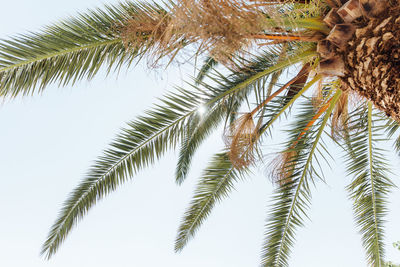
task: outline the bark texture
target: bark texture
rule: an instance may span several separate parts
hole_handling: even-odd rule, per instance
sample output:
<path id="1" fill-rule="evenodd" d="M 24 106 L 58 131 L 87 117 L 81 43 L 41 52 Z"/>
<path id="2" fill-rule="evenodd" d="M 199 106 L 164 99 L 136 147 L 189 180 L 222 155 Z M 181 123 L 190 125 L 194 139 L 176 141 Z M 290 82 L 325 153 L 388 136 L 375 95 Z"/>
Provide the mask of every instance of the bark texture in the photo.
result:
<path id="1" fill-rule="evenodd" d="M 345 75 L 341 78 L 347 88 L 354 91 L 370 100 L 380 109 L 392 118 L 400 122 L 400 11 L 400 7 L 390 8 L 383 16 L 366 21 L 364 26 L 356 30 L 355 34 L 348 44 L 343 55 L 345 66 Z"/>

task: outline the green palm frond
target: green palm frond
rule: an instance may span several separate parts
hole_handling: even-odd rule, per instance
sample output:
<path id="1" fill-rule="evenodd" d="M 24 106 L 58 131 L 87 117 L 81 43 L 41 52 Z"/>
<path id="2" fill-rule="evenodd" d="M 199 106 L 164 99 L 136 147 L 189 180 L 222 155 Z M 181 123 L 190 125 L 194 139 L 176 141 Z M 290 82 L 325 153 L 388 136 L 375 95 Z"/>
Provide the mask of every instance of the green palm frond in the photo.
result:
<path id="1" fill-rule="evenodd" d="M 233 186 L 231 180 L 237 181 L 237 173 L 243 171 L 235 169 L 232 165 L 227 154 L 223 153 L 224 154 L 217 154 L 212 162 L 211 166 L 206 169 L 201 181 L 199 183 L 192 201 L 186 213 L 178 232 L 178 236 L 175 245 L 175 250 L 179 251 L 182 250 L 189 240 L 196 232 L 203 222 L 209 215 L 217 199 L 220 202 L 224 196 L 225 198 Z M 294 101 L 310 88 L 320 77 L 317 76 L 311 81 L 296 95 L 282 106 L 282 101 L 276 100 L 272 107 L 268 106 L 268 111 L 264 116 L 267 122 L 260 130 L 260 136 L 267 131 L 274 121 L 275 122 L 294 102 Z M 217 168 L 220 164 L 225 167 L 225 169 Z M 209 180 L 213 177 L 214 180 Z M 206 188 L 210 191 L 205 191 Z"/>
<path id="2" fill-rule="evenodd" d="M 385 130 L 386 133 L 389 139 L 393 137 L 395 135 L 397 135 L 394 142 L 394 148 L 396 152 L 400 154 L 400 134 L 399 132 L 400 128 L 400 124 L 396 121 L 392 119 L 388 118 L 386 123 Z"/>
<path id="3" fill-rule="evenodd" d="M 291 61 L 299 61 L 315 56 L 315 52 L 307 51 L 294 56 L 287 61 L 273 66 L 255 74 L 232 87 L 211 87 L 196 93 L 181 89 L 178 93 L 167 95 L 163 101 L 164 106 L 157 106 L 155 110 L 147 112 L 147 117 L 141 117 L 137 120 L 128 124 L 128 128 L 123 130 L 123 134 L 118 137 L 111 146 L 91 169 L 87 177 L 73 192 L 65 203 L 61 214 L 54 224 L 41 252 L 51 258 L 69 232 L 79 219 L 84 216 L 93 204 L 109 192 L 115 190 L 117 186 L 125 181 L 143 167 L 153 162 L 161 156 L 166 149 L 173 147 L 182 138 L 186 128 L 185 123 L 195 115 L 201 105 L 207 109 L 238 93 L 258 79 L 281 68 L 289 66 Z"/>
<path id="4" fill-rule="evenodd" d="M 242 170 L 238 170 L 233 167 L 228 155 L 226 152 L 222 152 L 215 155 L 204 172 L 199 181 L 192 200 L 189 207 L 185 213 L 183 220 L 179 228 L 177 237 L 175 243 L 175 250 L 178 251 L 182 250 L 191 237 L 195 234 L 199 227 L 204 221 L 207 218 L 215 204 L 225 198 L 234 187 L 234 182 L 236 182 L 243 178 L 248 171 L 246 169 Z"/>
<path id="5" fill-rule="evenodd" d="M 246 72 L 235 72 L 227 77 L 215 70 L 213 75 L 207 75 L 212 82 L 220 86 L 216 87 L 201 81 L 201 85 L 209 91 L 222 90 L 229 92 L 241 88 L 241 94 L 235 94 L 235 98 L 229 98 L 224 101 L 217 107 L 209 109 L 203 116 L 198 115 L 194 117 L 187 129 L 180 150 L 179 159 L 176 170 L 176 182 L 181 183 L 185 179 L 191 164 L 191 160 L 198 147 L 213 130 L 218 126 L 222 119 L 237 113 L 237 111 L 245 97 L 246 98 L 252 87 L 258 81 L 267 77 L 271 74 L 289 67 L 291 63 L 295 63 L 301 61 L 307 61 L 315 56 L 312 48 L 306 47 L 307 51 L 293 51 L 287 59 L 278 62 L 279 56 L 268 51 L 247 64 L 249 65 L 244 68 Z M 196 85 L 192 86 L 200 90 Z"/>
<path id="6" fill-rule="evenodd" d="M 203 142 L 217 127 L 223 119 L 227 114 L 227 107 L 224 103 L 223 105 L 219 105 L 208 112 L 204 115 L 199 115 L 193 119 L 186 129 L 185 136 L 182 141 L 181 144 L 178 161 L 176 169 L 176 181 L 179 185 L 184 181 L 187 176 L 189 169 L 190 169 L 191 161 L 197 149 Z"/>
<path id="7" fill-rule="evenodd" d="M 179 230 L 175 245 L 175 250 L 179 251 L 183 249 L 191 237 L 193 237 L 197 230 L 205 219 L 210 214 L 216 200 L 220 201 L 222 199 L 221 194 L 225 197 L 232 186 L 228 179 L 233 179 L 229 177 L 236 173 L 241 170 L 235 170 L 231 163 L 225 162 L 229 159 L 228 155 L 222 155 L 220 154 L 216 156 L 220 161 L 224 160 L 224 165 L 229 166 L 229 169 L 225 169 L 224 179 L 222 180 L 215 178 L 215 182 L 211 183 L 209 178 L 210 174 L 216 175 L 215 174 L 221 175 L 221 170 L 212 165 L 212 167 L 207 168 L 203 178 L 199 183 L 193 199 L 188 210 L 186 211 L 185 216 Z M 316 82 L 321 77 L 317 76 L 309 83 L 296 95 L 290 100 L 285 102 L 287 105 L 282 106 L 283 102 L 278 100 L 273 102 L 277 102 L 275 108 L 268 106 L 268 115 L 264 115 L 265 119 L 269 122 L 260 129 L 260 134 L 261 136 L 285 110 L 292 105 L 294 101 Z M 184 161 L 182 155 L 186 156 L 198 145 L 197 138 L 193 137 L 194 138 L 187 143 L 192 145 L 190 146 L 185 145 L 181 151 L 180 164 L 190 162 Z M 194 134 L 200 134 L 209 127 L 201 128 Z M 178 170 L 184 170 L 183 165 L 178 165 Z M 209 189 L 208 194 L 205 194 L 205 187 Z M 209 187 L 210 183 L 215 187 Z M 218 162 L 213 161 L 214 165 Z M 206 124 L 210 123 L 205 120 Z M 218 181 L 222 181 L 219 183 L 215 183 Z M 259 67 L 259 64 L 254 65 Z M 215 171 L 216 168 L 218 172 Z"/>
<path id="8" fill-rule="evenodd" d="M 249 78 L 236 85 L 229 90 L 219 96 L 215 99 L 218 100 L 224 97 L 228 96 L 234 92 L 251 85 L 256 81 L 270 74 L 288 67 L 300 62 L 308 62 L 313 60 L 317 55 L 315 50 L 315 46 L 311 46 L 307 46 L 306 45 L 304 49 L 300 49 L 289 56 L 285 60 L 278 62 L 272 66 L 262 70 L 256 73 Z M 240 73 L 239 71 L 239 75 L 247 75 L 246 72 Z"/>
<path id="9" fill-rule="evenodd" d="M 196 111 L 202 98 L 202 95 L 192 93 L 188 91 L 180 90 L 178 93 L 167 95 L 163 101 L 163 105 L 159 105 L 154 109 L 146 112 L 147 116 L 140 117 L 135 121 L 128 123 L 128 127 L 117 138 L 98 160 L 90 170 L 88 175 L 72 193 L 64 204 L 62 211 L 52 228 L 49 234 L 48 238 L 43 246 L 42 253 L 50 257 L 55 253 L 60 245 L 74 225 L 78 222 L 98 200 L 114 190 L 122 183 L 132 176 L 139 170 L 152 163 L 157 159 L 169 148 L 174 147 L 179 140 L 183 133 L 185 124 Z"/>
<path id="10" fill-rule="evenodd" d="M 126 45 L 121 38 L 119 27 L 125 24 L 128 19 L 138 13 L 145 12 L 150 14 L 154 12 L 166 12 L 162 7 L 154 3 L 139 3 L 127 2 L 114 6 L 106 6 L 104 11 L 99 9 L 89 11 L 78 16 L 44 28 L 41 32 L 21 35 L 10 40 L 0 40 L 0 97 L 14 97 L 20 95 L 26 95 L 41 91 L 49 84 L 54 83 L 61 85 L 72 84 L 81 79 L 92 79 L 103 65 L 109 71 L 116 71 L 123 65 L 130 65 L 134 59 L 146 51 L 147 46 L 132 48 Z"/>
<path id="11" fill-rule="evenodd" d="M 238 172 L 242 173 L 243 171 L 234 169 L 231 163 L 227 161 L 228 155 L 223 154 L 219 154 L 214 158 L 220 161 L 213 161 L 212 166 L 206 169 L 203 179 L 199 183 L 193 199 L 189 208 L 186 212 L 182 223 L 179 229 L 178 236 L 176 242 L 175 249 L 179 251 L 182 250 L 189 240 L 196 232 L 203 222 L 210 214 L 216 200 L 221 201 L 223 197 L 226 197 L 233 185 L 231 184 L 230 180 L 232 180 L 231 176 L 235 173 L 233 181 L 237 181 L 236 174 Z M 282 99 L 273 101 L 272 105 L 268 105 L 268 111 L 265 112 L 264 118 L 267 122 L 264 126 L 260 128 L 260 136 L 262 136 L 269 128 L 294 102 L 297 99 L 313 85 L 320 77 L 317 76 L 305 86 L 302 90 L 283 106 L 282 105 Z M 218 176 L 212 184 L 209 179 L 209 178 L 216 174 L 221 174 L 221 169 L 215 167 L 215 165 L 222 164 L 227 167 L 223 173 L 224 175 L 222 181 Z M 204 192 L 205 186 L 209 189 L 208 194 L 201 194 L 198 192 Z M 216 181 L 222 182 L 217 185 Z M 209 187 L 210 184 L 215 187 Z"/>
<path id="12" fill-rule="evenodd" d="M 200 84 L 210 71 L 218 65 L 218 61 L 212 57 L 207 57 L 204 62 L 197 75 L 195 79 L 195 81 L 196 85 Z"/>
<path id="13" fill-rule="evenodd" d="M 313 164 L 316 152 L 319 152 L 317 145 L 321 146 L 320 140 L 325 129 L 326 124 L 341 93 L 339 89 L 332 99 L 329 107 L 325 113 L 324 117 L 315 125 L 315 129 L 309 130 L 299 143 L 293 148 L 292 145 L 314 114 L 312 105 L 303 107 L 303 112 L 298 115 L 299 120 L 296 124 L 294 131 L 292 131 L 293 138 L 289 145 L 289 149 L 294 149 L 298 153 L 288 161 L 286 171 L 290 168 L 295 167 L 291 175 L 287 178 L 288 182 L 277 189 L 273 199 L 272 210 L 267 225 L 266 238 L 262 253 L 262 262 L 263 266 L 288 266 L 288 257 L 295 238 L 295 228 L 303 225 L 303 217 L 306 216 L 305 210 L 307 209 L 310 201 L 311 195 L 309 184 L 315 177 L 317 171 Z"/>
<path id="14" fill-rule="evenodd" d="M 249 66 L 245 67 L 246 72 L 238 72 L 234 71 L 229 75 L 225 75 L 216 70 L 212 73 L 206 74 L 200 79 L 208 78 L 209 82 L 200 81 L 197 76 L 193 85 L 197 90 L 201 90 L 200 86 L 206 88 L 210 91 L 214 90 L 215 85 L 211 85 L 210 82 L 228 90 L 234 88 L 238 85 L 245 83 L 247 85 L 240 91 L 243 93 L 235 95 L 235 98 L 229 98 L 223 101 L 223 103 L 217 107 L 206 111 L 205 114 L 198 114 L 191 122 L 188 126 L 183 140 L 181 146 L 176 172 L 176 180 L 180 185 L 186 177 L 189 170 L 192 158 L 197 149 L 205 139 L 220 123 L 223 119 L 236 114 L 242 102 L 250 92 L 253 85 L 259 81 L 264 79 L 269 76 L 269 72 L 265 73 L 264 76 L 253 79 L 254 76 L 261 72 L 263 72 L 267 69 L 273 67 L 277 60 L 277 56 L 269 51 L 265 51 L 262 56 L 249 63 Z M 272 73 L 277 72 L 273 68 Z M 246 83 L 249 79 L 252 83 Z"/>
<path id="15" fill-rule="evenodd" d="M 347 188 L 353 201 L 353 207 L 355 215 L 355 219 L 362 235 L 363 244 L 366 250 L 368 263 L 371 266 L 383 266 L 384 253 L 383 234 L 384 234 L 383 227 L 384 217 L 387 212 L 386 203 L 386 197 L 393 185 L 388 176 L 389 165 L 387 163 L 385 152 L 379 144 L 379 142 L 384 140 L 383 135 L 384 122 L 381 116 L 372 111 L 372 104 L 368 102 L 367 107 L 363 106 L 353 112 L 350 117 L 351 133 L 346 140 L 347 151 L 353 152 L 347 154 L 347 171 L 350 176 L 354 177 L 351 183 Z"/>

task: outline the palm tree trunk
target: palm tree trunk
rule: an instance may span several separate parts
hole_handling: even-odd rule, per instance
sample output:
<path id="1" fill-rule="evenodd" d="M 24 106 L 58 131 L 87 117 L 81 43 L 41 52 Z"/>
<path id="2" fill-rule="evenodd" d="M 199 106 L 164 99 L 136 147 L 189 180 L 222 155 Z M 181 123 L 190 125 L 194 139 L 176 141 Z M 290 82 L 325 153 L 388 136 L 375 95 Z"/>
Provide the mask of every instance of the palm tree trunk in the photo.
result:
<path id="1" fill-rule="evenodd" d="M 371 19 L 365 27 L 357 29 L 353 38 L 347 45 L 346 51 L 343 55 L 345 66 L 345 75 L 341 78 L 347 88 L 354 91 L 371 101 L 380 109 L 392 118 L 400 122 L 400 7 L 398 6 L 387 10 L 387 13 L 379 18 Z"/>

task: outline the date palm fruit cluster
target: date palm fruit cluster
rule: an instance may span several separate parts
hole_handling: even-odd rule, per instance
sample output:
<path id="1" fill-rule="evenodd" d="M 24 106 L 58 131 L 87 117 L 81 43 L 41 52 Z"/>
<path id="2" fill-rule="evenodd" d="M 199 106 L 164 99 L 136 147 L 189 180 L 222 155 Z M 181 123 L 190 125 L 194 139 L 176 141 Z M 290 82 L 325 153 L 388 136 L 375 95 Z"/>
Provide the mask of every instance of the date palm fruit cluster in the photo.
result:
<path id="1" fill-rule="evenodd" d="M 322 74 L 340 77 L 343 82 L 342 90 L 352 90 L 372 101 L 376 106 L 395 120 L 400 121 L 400 10 L 399 3 L 395 1 L 373 0 L 350 0 L 346 1 L 330 0 L 329 4 L 332 8 L 323 20 L 331 29 L 325 40 L 319 40 L 317 50 L 321 57 L 319 69 Z"/>

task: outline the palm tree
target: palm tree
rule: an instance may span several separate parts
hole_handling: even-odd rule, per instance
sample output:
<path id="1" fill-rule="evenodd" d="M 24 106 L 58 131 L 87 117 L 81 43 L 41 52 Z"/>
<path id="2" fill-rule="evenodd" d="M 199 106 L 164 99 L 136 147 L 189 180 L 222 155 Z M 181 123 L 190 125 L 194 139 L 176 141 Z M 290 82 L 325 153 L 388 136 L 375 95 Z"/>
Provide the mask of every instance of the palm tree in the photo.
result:
<path id="1" fill-rule="evenodd" d="M 179 160 L 176 169 L 176 182 L 180 185 L 186 178 L 194 153 L 207 136 L 223 123 L 226 148 L 213 157 L 200 178 L 192 200 L 184 216 L 176 238 L 175 249 L 180 252 L 210 214 L 215 204 L 226 197 L 236 182 L 248 174 L 253 166 L 266 163 L 262 146 L 268 136 L 273 136 L 272 126 L 284 118 L 291 120 L 286 143 L 280 154 L 270 162 L 272 180 L 276 187 L 266 228 L 265 241 L 262 251 L 262 266 L 286 266 L 295 238 L 297 228 L 301 226 L 311 200 L 311 185 L 323 177 L 321 161 L 326 161 L 329 153 L 324 140 L 330 138 L 346 152 L 346 169 L 352 180 L 347 189 L 353 202 L 354 214 L 370 266 L 384 266 L 383 226 L 387 196 L 393 186 L 389 178 L 388 163 L 380 144 L 398 133 L 400 116 L 400 44 L 400 2 L 396 0 L 259 0 L 250 1 L 232 0 L 179 0 L 165 4 L 127 2 L 94 10 L 45 28 L 41 32 L 22 35 L 0 42 L 0 94 L 4 99 L 41 92 L 51 83 L 63 85 L 94 77 L 102 66 L 109 72 L 117 71 L 145 58 L 150 65 L 167 64 L 179 58 L 187 60 L 202 58 L 204 62 L 197 75 L 187 86 L 165 95 L 159 104 L 129 124 L 90 169 L 88 174 L 67 199 L 43 246 L 42 253 L 48 258 L 54 255 L 71 230 L 96 202 L 160 157 L 169 149 L 180 148 Z M 284 83 L 283 70 L 297 70 L 296 74 Z M 400 137 L 395 141 L 395 150 L 400 151 Z M 308 92 L 315 87 L 313 95 Z"/>

